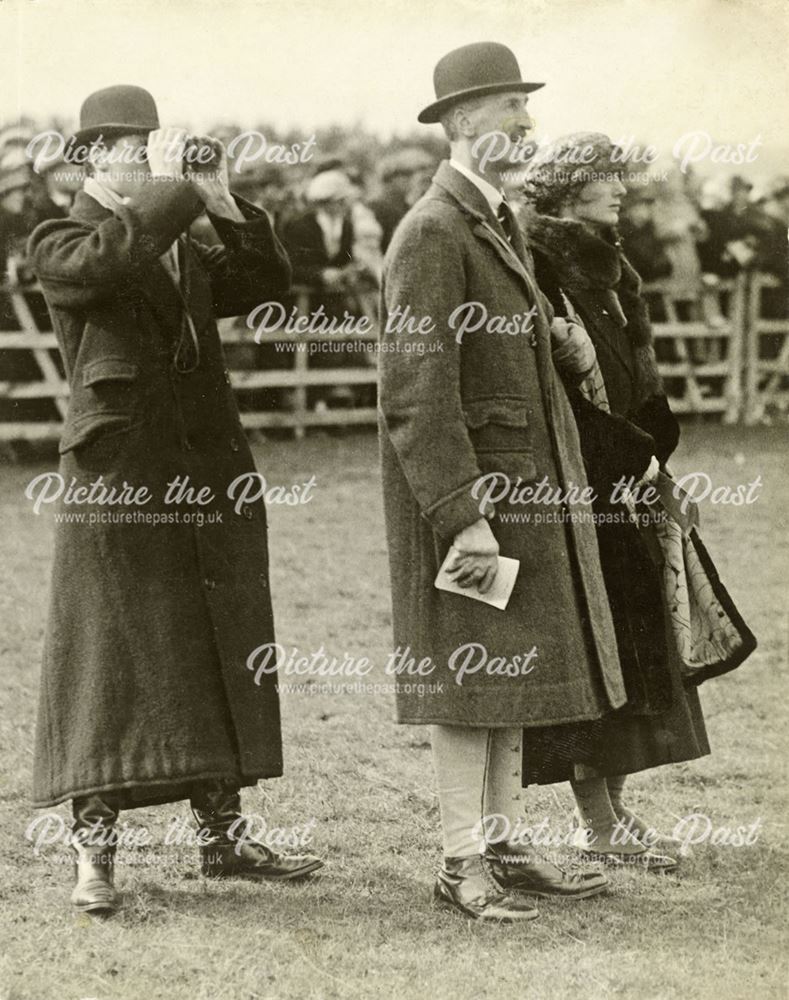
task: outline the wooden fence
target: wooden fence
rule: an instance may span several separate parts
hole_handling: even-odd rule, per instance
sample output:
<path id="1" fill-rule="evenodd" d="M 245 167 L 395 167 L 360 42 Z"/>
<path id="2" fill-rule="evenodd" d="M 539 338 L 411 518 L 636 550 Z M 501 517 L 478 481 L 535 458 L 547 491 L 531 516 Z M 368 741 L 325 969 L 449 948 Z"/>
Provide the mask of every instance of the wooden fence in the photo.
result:
<path id="1" fill-rule="evenodd" d="M 773 411 L 789 411 L 789 322 L 785 308 L 776 312 L 782 319 L 765 318 L 764 296 L 780 296 L 779 282 L 769 276 L 755 274 L 724 283 L 715 293 L 714 321 L 705 315 L 701 300 L 682 310 L 662 285 L 647 285 L 659 362 L 674 411 L 680 414 L 717 414 L 726 422 L 756 423 L 768 419 Z M 311 344 L 326 341 L 327 335 L 267 331 L 258 335 L 247 327 L 243 318 L 220 321 L 220 331 L 227 355 L 231 381 L 238 398 L 244 426 L 250 429 L 289 428 L 299 438 L 311 426 L 374 424 L 376 417 L 374 401 L 376 374 L 375 292 L 354 297 L 354 314 L 370 316 L 372 333 L 329 334 L 333 342 L 355 342 L 353 366 L 337 367 L 311 365 Z M 67 406 L 68 386 L 40 292 L 34 284 L 23 283 L 13 263 L 2 293 L 0 332 L 0 442 L 58 438 Z M 341 387 L 348 393 L 349 405 L 335 408 L 313 400 L 316 394 Z M 293 294 L 300 315 L 310 316 L 312 292 L 304 287 Z"/>

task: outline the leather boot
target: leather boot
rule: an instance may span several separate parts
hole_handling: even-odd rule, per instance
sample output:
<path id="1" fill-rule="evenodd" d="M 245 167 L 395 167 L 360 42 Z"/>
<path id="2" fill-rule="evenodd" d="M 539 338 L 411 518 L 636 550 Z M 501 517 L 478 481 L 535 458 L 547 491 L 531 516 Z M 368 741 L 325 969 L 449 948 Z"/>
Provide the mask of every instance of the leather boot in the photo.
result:
<path id="1" fill-rule="evenodd" d="M 323 861 L 314 855 L 290 855 L 280 854 L 246 835 L 241 809 L 239 789 L 229 781 L 211 781 L 194 787 L 191 797 L 191 807 L 201 835 L 200 855 L 202 874 L 214 878 L 239 877 L 260 880 L 286 880 L 303 878 L 323 867 Z"/>
<path id="2" fill-rule="evenodd" d="M 71 897 L 71 902 L 77 911 L 101 917 L 111 917 L 120 907 L 120 896 L 114 886 L 115 845 L 108 842 L 120 810 L 114 797 L 108 793 L 75 798 L 72 804 L 75 823 L 72 830 L 71 844 L 76 856 L 74 868 L 76 881 Z"/>
<path id="3" fill-rule="evenodd" d="M 469 917 L 480 920 L 503 922 L 528 921 L 537 918 L 538 912 L 531 903 L 522 898 L 510 896 L 494 881 L 483 858 L 477 856 L 466 858 L 445 857 L 434 888 L 434 899 L 438 905 L 457 910 Z"/>
<path id="4" fill-rule="evenodd" d="M 609 883 L 604 875 L 598 872 L 568 873 L 548 860 L 539 856 L 533 848 L 504 843 L 493 845 L 488 845 L 485 856 L 489 864 L 494 880 L 506 891 L 514 891 L 528 895 L 547 898 L 584 899 L 605 891 Z"/>

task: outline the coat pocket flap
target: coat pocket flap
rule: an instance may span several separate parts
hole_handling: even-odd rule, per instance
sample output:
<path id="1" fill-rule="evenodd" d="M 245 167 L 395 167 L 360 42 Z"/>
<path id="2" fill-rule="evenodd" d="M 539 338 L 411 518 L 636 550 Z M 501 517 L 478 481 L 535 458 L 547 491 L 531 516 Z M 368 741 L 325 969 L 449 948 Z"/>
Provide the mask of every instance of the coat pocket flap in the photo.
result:
<path id="1" fill-rule="evenodd" d="M 83 386 L 87 387 L 102 381 L 132 381 L 137 378 L 139 370 L 138 364 L 118 358 L 104 358 L 92 362 L 85 366 L 83 373 Z"/>
<path id="2" fill-rule="evenodd" d="M 71 422 L 67 421 L 58 448 L 59 453 L 63 454 L 88 443 L 101 436 L 127 430 L 131 426 L 132 418 L 128 413 L 96 412 L 85 414 Z"/>
<path id="3" fill-rule="evenodd" d="M 464 417 L 467 426 L 472 429 L 478 429 L 490 424 L 494 424 L 506 427 L 517 427 L 524 428 L 529 426 L 528 410 L 525 401 L 506 398 L 468 400 L 463 406 Z"/>

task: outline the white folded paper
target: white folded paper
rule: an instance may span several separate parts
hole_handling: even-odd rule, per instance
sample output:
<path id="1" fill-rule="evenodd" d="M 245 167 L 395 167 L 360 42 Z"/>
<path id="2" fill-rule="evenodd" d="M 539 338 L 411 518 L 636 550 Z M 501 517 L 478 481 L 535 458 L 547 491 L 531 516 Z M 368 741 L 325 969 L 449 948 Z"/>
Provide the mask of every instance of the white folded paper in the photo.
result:
<path id="1" fill-rule="evenodd" d="M 440 569 L 434 582 L 435 588 L 480 601 L 501 610 L 505 610 L 513 589 L 520 565 L 519 560 L 498 555 L 498 572 L 490 589 L 486 594 L 481 593 L 476 586 L 464 587 L 459 586 L 447 573 L 447 567 L 457 553 L 455 547 L 451 547 Z"/>

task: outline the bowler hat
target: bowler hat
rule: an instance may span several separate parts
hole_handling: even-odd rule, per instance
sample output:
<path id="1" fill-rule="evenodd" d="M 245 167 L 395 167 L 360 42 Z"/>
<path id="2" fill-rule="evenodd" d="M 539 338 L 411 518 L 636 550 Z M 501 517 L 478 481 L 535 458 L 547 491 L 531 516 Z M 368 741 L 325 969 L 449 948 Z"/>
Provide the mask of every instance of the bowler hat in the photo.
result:
<path id="1" fill-rule="evenodd" d="M 89 95 L 83 103 L 80 112 L 80 127 L 73 137 L 81 144 L 88 144 L 100 135 L 109 136 L 138 133 L 147 133 L 160 127 L 156 105 L 150 93 L 141 87 L 130 85 L 115 85 L 97 91 Z"/>
<path id="2" fill-rule="evenodd" d="M 532 92 L 544 86 L 544 83 L 531 83 L 523 81 L 516 57 L 508 47 L 494 42 L 481 42 L 467 45 L 451 51 L 438 62 L 434 71 L 434 87 L 436 100 L 419 113 L 418 121 L 425 124 L 438 122 L 445 111 L 460 100 L 465 98 L 488 95 L 509 91 Z"/>

